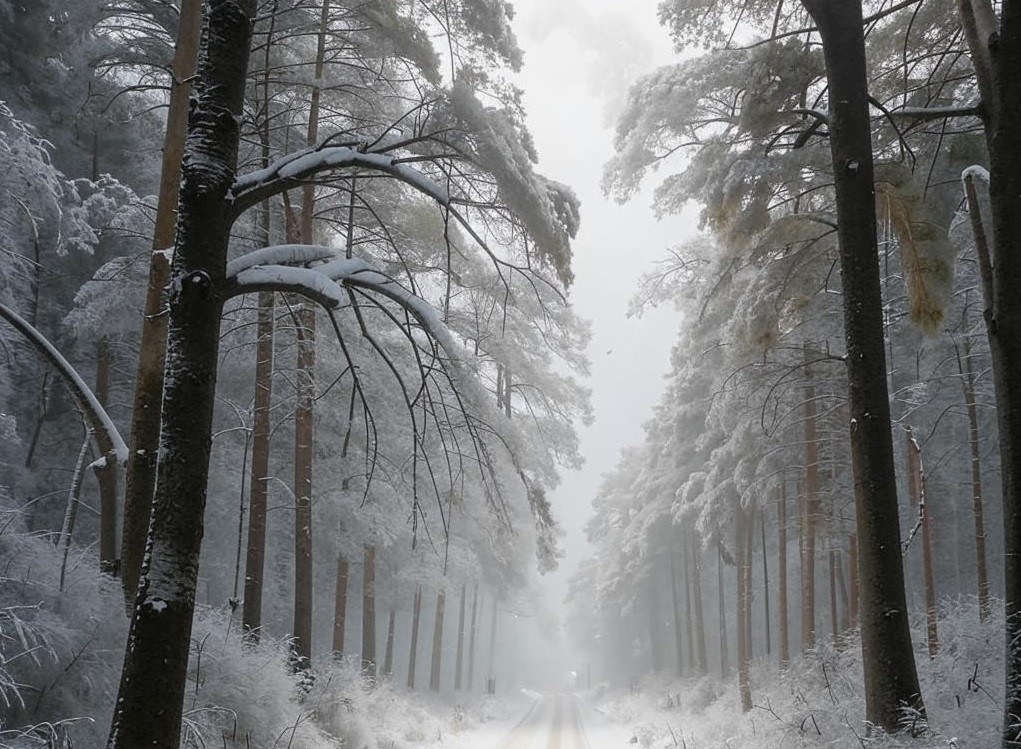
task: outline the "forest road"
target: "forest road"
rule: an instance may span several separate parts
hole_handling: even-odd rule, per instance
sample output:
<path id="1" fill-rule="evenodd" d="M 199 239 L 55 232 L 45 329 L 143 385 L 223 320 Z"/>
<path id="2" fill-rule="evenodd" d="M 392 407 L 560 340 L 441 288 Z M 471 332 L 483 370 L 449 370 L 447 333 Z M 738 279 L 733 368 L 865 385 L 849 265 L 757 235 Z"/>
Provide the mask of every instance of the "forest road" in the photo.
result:
<path id="1" fill-rule="evenodd" d="M 591 749 L 583 726 L 577 698 L 569 694 L 550 694 L 538 699 L 526 715 L 500 746 L 500 749 Z"/>

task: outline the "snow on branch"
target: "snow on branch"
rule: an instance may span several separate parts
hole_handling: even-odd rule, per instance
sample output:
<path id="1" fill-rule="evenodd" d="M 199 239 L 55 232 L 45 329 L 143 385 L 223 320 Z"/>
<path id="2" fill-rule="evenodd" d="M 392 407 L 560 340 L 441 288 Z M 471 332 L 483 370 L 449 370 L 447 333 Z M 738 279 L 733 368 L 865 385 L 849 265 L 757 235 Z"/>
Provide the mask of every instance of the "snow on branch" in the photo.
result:
<path id="1" fill-rule="evenodd" d="M 355 287 L 375 292 L 392 300 L 405 309 L 444 350 L 451 359 L 459 360 L 463 358 L 463 349 L 457 343 L 433 306 L 385 274 L 375 269 L 362 259 L 335 258 L 335 250 L 324 246 L 291 244 L 267 247 L 244 255 L 228 265 L 228 295 L 233 296 L 260 291 L 277 291 L 301 294 L 329 309 L 337 309 L 349 299 L 343 286 Z M 317 260 L 329 260 L 311 268 L 293 267 L 285 263 L 305 263 Z"/>
<path id="2" fill-rule="evenodd" d="M 400 163 L 392 156 L 378 153 L 364 152 L 348 146 L 330 146 L 317 149 L 306 149 L 289 154 L 265 168 L 239 177 L 231 190 L 235 214 L 238 215 L 266 198 L 303 183 L 325 171 L 347 168 L 363 168 L 390 175 L 432 198 L 445 207 L 450 205 L 450 196 L 444 188 L 416 169 Z"/>
<path id="3" fill-rule="evenodd" d="M 273 265 L 303 265 L 314 262 L 329 259 L 335 256 L 335 249 L 322 246 L 302 244 L 282 244 L 258 249 L 243 255 L 227 264 L 226 273 L 228 278 L 237 276 L 240 272 L 256 266 Z"/>
<path id="4" fill-rule="evenodd" d="M 120 464 L 126 463 L 128 456 L 128 448 L 110 417 L 93 392 L 66 358 L 34 327 L 6 305 L 0 303 L 0 316 L 19 332 L 58 372 L 78 403 L 95 434 L 99 448 L 105 458 L 112 453 Z"/>

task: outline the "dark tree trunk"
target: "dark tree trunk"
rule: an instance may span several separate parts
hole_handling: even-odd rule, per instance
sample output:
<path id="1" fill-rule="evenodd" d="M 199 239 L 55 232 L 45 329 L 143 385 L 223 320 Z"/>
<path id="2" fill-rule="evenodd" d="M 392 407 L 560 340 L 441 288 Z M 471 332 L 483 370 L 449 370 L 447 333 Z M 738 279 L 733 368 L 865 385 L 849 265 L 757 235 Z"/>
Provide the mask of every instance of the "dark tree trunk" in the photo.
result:
<path id="1" fill-rule="evenodd" d="M 332 649 L 335 657 L 339 657 L 344 654 L 345 642 L 347 600 L 349 577 L 349 563 L 341 551 L 337 558 L 337 567 L 335 589 L 335 605 L 333 629 Z"/>
<path id="2" fill-rule="evenodd" d="M 730 671 L 729 654 L 729 647 L 727 631 L 727 622 L 722 550 L 719 546 L 717 550 L 718 594 L 719 622 L 720 632 L 719 640 L 721 665 L 721 677 L 726 678 Z"/>
<path id="3" fill-rule="evenodd" d="M 817 431 L 816 395 L 811 368 L 807 363 L 811 358 L 807 346 L 804 351 L 806 383 L 804 387 L 804 415 L 805 465 L 804 490 L 801 496 L 801 624 L 802 652 L 814 647 L 816 640 L 815 624 L 816 532 L 819 498 L 819 457 Z"/>
<path id="4" fill-rule="evenodd" d="M 258 640 L 261 626 L 262 598 L 264 577 L 269 463 L 270 451 L 273 359 L 274 331 L 274 293 L 260 291 L 257 328 L 256 363 L 252 443 L 252 463 L 250 481 L 249 517 L 246 559 L 243 610 L 243 626 L 247 637 Z"/>
<path id="5" fill-rule="evenodd" d="M 910 635 L 904 583 L 885 358 L 877 240 L 873 164 L 861 1 L 835 3 L 828 0 L 801 0 L 817 25 L 822 40 L 829 88 L 829 135 L 834 173 L 844 312 L 851 450 L 858 536 L 860 547 L 861 623 L 867 720 L 891 732 L 901 729 L 904 705 L 923 710 Z"/>
<path id="6" fill-rule="evenodd" d="M 849 627 L 853 629 L 859 626 L 860 579 L 859 572 L 857 533 L 853 532 L 849 538 L 848 559 L 849 574 L 851 579 L 850 584 L 848 611 L 848 617 Z"/>
<path id="7" fill-rule="evenodd" d="M 986 142 L 990 160 L 989 198 L 992 211 L 992 252 L 979 257 L 986 309 L 984 315 L 990 344 L 996 401 L 1003 499 L 1005 636 L 1006 644 L 1006 691 L 1004 707 L 1003 747 L 1021 747 L 1021 333 L 1021 297 L 1017 292 L 1021 278 L 1021 146 L 1021 75 L 1021 4 L 1016 0 L 1003 0 L 998 22 L 990 0 L 960 0 L 962 23 L 973 61 L 985 120 Z M 970 209 L 976 219 L 980 206 L 973 204 Z M 977 249 L 982 248 L 976 236 Z"/>
<path id="8" fill-rule="evenodd" d="M 187 154 L 183 163 L 177 239 L 169 304 L 167 362 L 163 396 L 158 479 L 146 551 L 108 745 L 111 749 L 178 748 L 205 508 L 221 312 L 226 288 L 225 269 L 230 226 L 228 192 L 233 182 L 255 5 L 254 0 L 209 0 L 207 36 L 204 44 L 197 96 L 190 110 Z"/>
<path id="9" fill-rule="evenodd" d="M 361 666 L 363 673 L 371 677 L 375 677 L 376 667 L 376 633 L 375 610 L 376 589 L 375 576 L 375 562 L 376 550 L 374 545 L 366 544 L 364 548 L 362 623 Z"/>
<path id="10" fill-rule="evenodd" d="M 418 643 L 420 627 L 420 620 L 422 597 L 422 591 L 421 586 L 416 586 L 414 597 L 412 619 L 407 685 L 409 690 L 414 690 L 415 684 L 418 650 Z"/>
<path id="11" fill-rule="evenodd" d="M 766 655 L 771 657 L 771 625 L 768 559 L 766 541 L 766 515 L 765 508 L 763 508 L 760 515 L 761 525 L 760 523 L 762 554 L 763 575 L 764 625 L 766 641 Z"/>
<path id="12" fill-rule="evenodd" d="M 297 326 L 297 404 L 295 414 L 294 470 L 295 515 L 294 522 L 294 546 L 295 554 L 293 648 L 297 667 L 306 668 L 311 665 L 312 639 L 313 565 L 312 529 L 312 495 L 314 442 L 313 425 L 313 406 L 315 399 L 315 310 L 311 303 L 303 301 L 298 304 L 296 316 Z"/>
<path id="13" fill-rule="evenodd" d="M 984 526 L 984 506 L 982 482 L 980 435 L 975 387 L 975 378 L 972 351 L 971 334 L 966 332 L 964 339 L 964 352 L 962 364 L 962 385 L 967 412 L 969 441 L 972 498 L 976 567 L 976 579 L 980 621 L 985 621 L 990 613 L 990 586 L 988 572 L 986 546 L 986 534 Z M 977 201 L 969 200 L 969 204 L 977 206 Z M 969 327 L 965 317 L 965 329 Z"/>
<path id="14" fill-rule="evenodd" d="M 443 631 L 444 621 L 445 595 L 444 591 L 438 591 L 435 613 L 429 686 L 430 690 L 438 692 L 441 688 Z"/>
<path id="15" fill-rule="evenodd" d="M 176 42 L 155 229 L 142 327 L 136 385 L 132 408 L 131 441 L 127 467 L 121 545 L 121 577 L 126 600 L 130 608 L 134 601 L 146 546 L 157 476 L 157 454 L 160 443 L 161 419 L 161 398 L 164 388 L 164 360 L 167 344 L 166 289 L 171 278 L 171 268 L 166 251 L 175 245 L 175 224 L 184 218 L 177 213 L 181 180 L 181 168 L 189 122 L 189 97 L 198 54 L 203 4 L 201 0 L 185 0 L 181 3 L 180 24 Z M 243 55 L 247 64 L 247 49 Z"/>
<path id="16" fill-rule="evenodd" d="M 780 664 L 783 668 L 789 663 L 790 657 L 789 622 L 788 582 L 787 523 L 787 509 L 786 484 L 782 482 L 778 489 L 778 596 L 779 618 L 779 656 Z"/>

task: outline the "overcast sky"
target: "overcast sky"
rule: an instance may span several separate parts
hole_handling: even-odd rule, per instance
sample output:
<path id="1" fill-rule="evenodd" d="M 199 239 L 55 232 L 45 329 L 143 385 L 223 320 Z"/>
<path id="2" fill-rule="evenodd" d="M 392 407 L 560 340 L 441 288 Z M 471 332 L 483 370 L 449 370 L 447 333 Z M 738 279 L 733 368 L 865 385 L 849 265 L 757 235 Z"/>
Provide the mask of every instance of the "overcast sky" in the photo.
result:
<path id="1" fill-rule="evenodd" d="M 525 54 L 525 67 L 520 79 L 530 126 L 540 153 L 540 172 L 572 186 L 581 200 L 582 227 L 574 246 L 573 270 L 577 276 L 570 295 L 577 312 L 593 324 L 593 340 L 589 351 L 595 423 L 581 432 L 585 469 L 567 475 L 553 497 L 556 511 L 568 534 L 563 543 L 567 556 L 554 583 L 562 592 L 564 580 L 587 552 L 582 527 L 591 513 L 591 501 L 603 475 L 614 467 L 621 447 L 637 442 L 660 392 L 678 319 L 670 309 L 632 319 L 625 315 L 639 277 L 664 251 L 694 233 L 692 217 L 655 220 L 649 190 L 622 207 L 601 195 L 600 182 L 603 166 L 612 153 L 613 121 L 631 82 L 640 75 L 675 58 L 669 38 L 656 19 L 657 0 L 514 0 L 516 31 Z"/>

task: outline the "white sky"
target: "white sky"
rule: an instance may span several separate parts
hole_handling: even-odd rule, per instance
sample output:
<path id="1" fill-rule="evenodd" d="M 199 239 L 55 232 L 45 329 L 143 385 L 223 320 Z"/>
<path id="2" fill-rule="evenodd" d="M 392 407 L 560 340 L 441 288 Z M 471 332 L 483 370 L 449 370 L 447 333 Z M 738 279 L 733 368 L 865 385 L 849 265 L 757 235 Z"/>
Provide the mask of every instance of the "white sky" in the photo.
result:
<path id="1" fill-rule="evenodd" d="M 574 245 L 572 301 L 578 313 L 593 323 L 593 340 L 589 351 L 595 423 L 581 432 L 585 468 L 567 476 L 553 496 L 555 509 L 568 535 L 563 541 L 566 557 L 554 582 L 561 592 L 566 579 L 587 551 L 582 527 L 591 513 L 591 502 L 603 474 L 615 467 L 621 447 L 641 441 L 643 423 L 648 419 L 660 393 L 678 320 L 671 310 L 661 310 L 638 319 L 628 319 L 625 311 L 642 272 L 695 230 L 692 216 L 657 221 L 651 209 L 651 190 L 621 207 L 601 195 L 600 184 L 603 166 L 612 154 L 613 120 L 630 83 L 641 74 L 676 59 L 669 38 L 656 19 L 657 0 L 514 0 L 516 32 L 525 54 L 525 66 L 519 82 L 524 90 L 528 122 L 539 151 L 541 173 L 573 186 L 581 201 L 582 228 Z"/>

